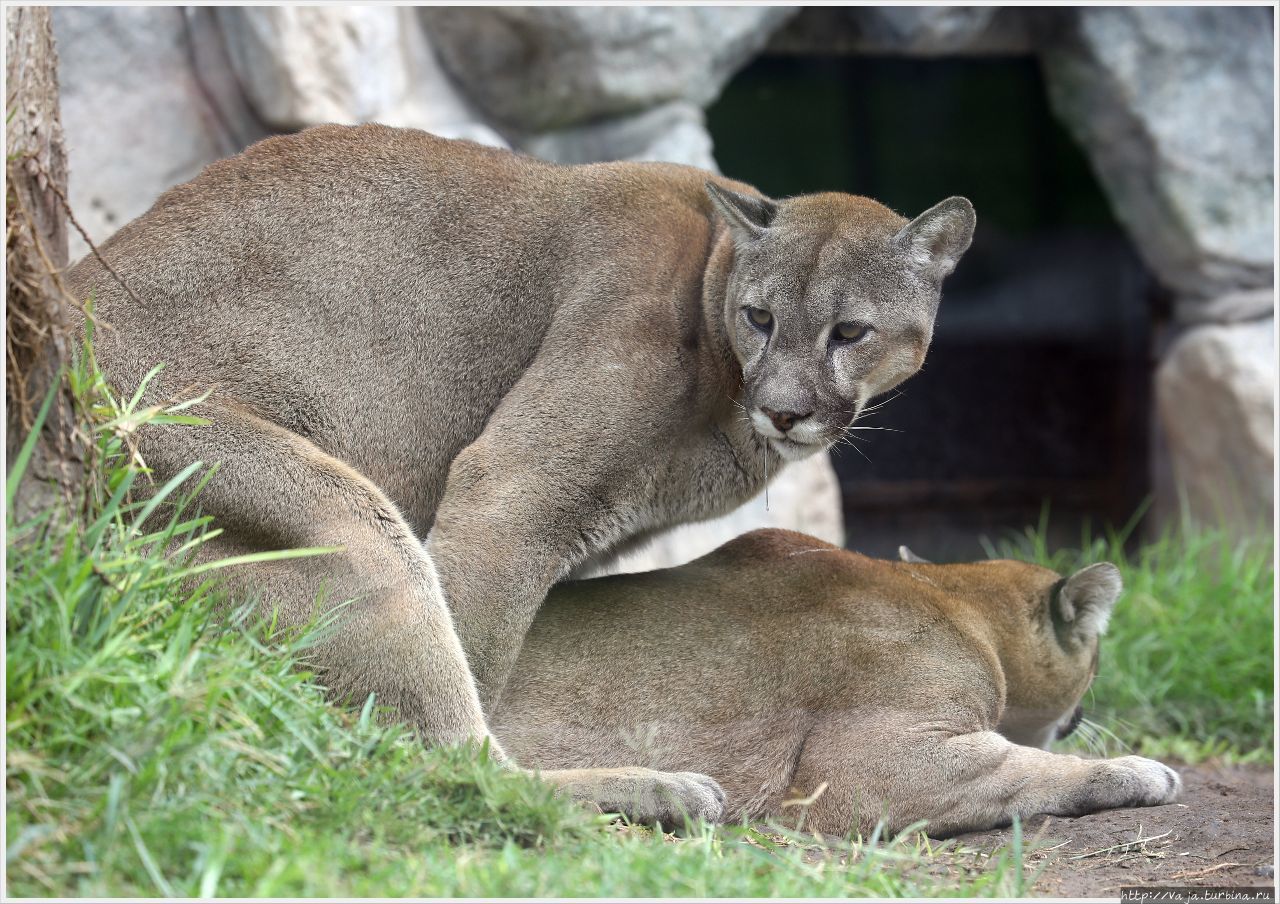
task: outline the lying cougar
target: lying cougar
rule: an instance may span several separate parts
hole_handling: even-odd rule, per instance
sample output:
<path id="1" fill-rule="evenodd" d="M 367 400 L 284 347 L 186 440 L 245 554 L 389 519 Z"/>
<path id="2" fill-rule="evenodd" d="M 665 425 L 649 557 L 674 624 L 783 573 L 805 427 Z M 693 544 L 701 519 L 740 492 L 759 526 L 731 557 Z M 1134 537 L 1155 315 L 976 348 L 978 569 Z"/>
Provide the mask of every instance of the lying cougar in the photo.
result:
<path id="1" fill-rule="evenodd" d="M 203 551 L 207 557 L 299 546 L 340 546 L 342 554 L 253 565 L 234 575 L 232 589 L 260 596 L 286 626 L 309 619 L 322 589 L 333 602 L 353 599 L 333 640 L 315 650 L 316 666 L 337 696 L 363 701 L 371 692 L 432 741 L 486 738 L 484 713 L 506 682 L 526 631 L 549 587 L 588 560 L 676 524 L 718 516 L 755 495 L 784 462 L 826 449 L 874 397 L 917 372 L 929 347 L 941 283 L 970 242 L 975 217 L 967 200 L 950 198 L 910 222 L 869 199 L 831 193 L 771 201 L 748 186 L 685 166 L 623 163 L 568 167 L 415 131 L 369 125 L 320 127 L 263 141 L 168 192 L 100 249 L 115 274 L 90 255 L 71 274 L 70 285 L 110 327 L 96 332 L 97 359 L 119 388 L 131 392 L 157 362 L 168 366 L 150 398 L 210 388 L 206 428 L 158 428 L 141 437 L 142 453 L 161 481 L 196 459 L 223 464 L 200 498 L 224 532 Z M 577 796 L 610 798 L 625 788 L 638 817 L 667 799 L 710 817 L 719 813 L 719 789 L 707 778 L 636 771 L 548 775 Z"/>
<path id="2" fill-rule="evenodd" d="M 762 530 L 735 539 L 703 558 L 676 569 L 563 584 L 555 588 L 535 621 L 491 724 L 504 745 L 522 764 L 547 768 L 637 763 L 661 770 L 692 770 L 714 776 L 726 791 L 730 817 L 797 819 L 787 802 L 810 798 L 804 826 L 827 834 L 867 831 L 882 817 L 893 832 L 921 819 L 937 837 L 993 827 L 1035 814 L 1077 815 L 1105 808 L 1162 804 L 1175 800 L 1181 784 L 1175 771 L 1146 758 L 1085 759 L 1044 749 L 1074 729 L 1097 664 L 1098 643 L 1122 584 L 1112 564 L 1091 565 L 1065 579 L 1043 567 L 1011 561 L 950 565 L 873 560 L 790 531 Z"/>

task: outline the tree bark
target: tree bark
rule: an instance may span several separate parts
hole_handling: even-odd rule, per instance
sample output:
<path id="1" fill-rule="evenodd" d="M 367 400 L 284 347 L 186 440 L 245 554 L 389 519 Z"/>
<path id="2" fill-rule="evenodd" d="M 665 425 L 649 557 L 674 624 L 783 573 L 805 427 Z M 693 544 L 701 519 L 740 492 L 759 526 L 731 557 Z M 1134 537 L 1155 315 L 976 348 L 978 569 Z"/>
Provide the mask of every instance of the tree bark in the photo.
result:
<path id="1" fill-rule="evenodd" d="M 69 308 L 74 303 L 63 287 L 62 276 L 68 264 L 66 197 L 67 164 L 59 111 L 57 61 L 49 10 L 41 7 L 11 7 L 6 10 L 7 89 L 6 236 L 7 279 L 6 284 L 6 451 L 9 471 L 48 393 L 56 393 L 15 501 L 13 514 L 18 521 L 63 499 L 73 500 L 83 477 L 80 433 L 76 430 L 75 407 L 62 369 L 70 360 L 71 342 Z"/>

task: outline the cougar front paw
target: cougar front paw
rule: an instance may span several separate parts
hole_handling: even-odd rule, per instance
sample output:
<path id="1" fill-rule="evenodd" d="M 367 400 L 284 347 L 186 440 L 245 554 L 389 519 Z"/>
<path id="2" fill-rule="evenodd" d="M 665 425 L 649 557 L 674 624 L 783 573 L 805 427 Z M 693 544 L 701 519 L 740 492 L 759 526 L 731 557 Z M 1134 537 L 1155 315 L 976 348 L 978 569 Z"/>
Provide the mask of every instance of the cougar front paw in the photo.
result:
<path id="1" fill-rule="evenodd" d="M 1176 800 L 1181 791 L 1182 783 L 1177 772 L 1157 761 L 1138 756 L 1125 756 L 1111 761 L 1117 769 L 1123 769 L 1129 780 L 1125 783 L 1130 787 L 1132 798 L 1127 804 L 1133 806 L 1153 806 L 1171 803 Z"/>
<path id="2" fill-rule="evenodd" d="M 708 776 L 691 772 L 663 772 L 642 768 L 592 769 L 566 770 L 542 773 L 543 779 L 552 782 L 575 799 L 593 802 L 604 811 L 620 813 L 637 822 L 660 822 L 667 826 L 688 821 L 718 822 L 723 818 L 726 800 L 725 793 L 717 782 Z"/>

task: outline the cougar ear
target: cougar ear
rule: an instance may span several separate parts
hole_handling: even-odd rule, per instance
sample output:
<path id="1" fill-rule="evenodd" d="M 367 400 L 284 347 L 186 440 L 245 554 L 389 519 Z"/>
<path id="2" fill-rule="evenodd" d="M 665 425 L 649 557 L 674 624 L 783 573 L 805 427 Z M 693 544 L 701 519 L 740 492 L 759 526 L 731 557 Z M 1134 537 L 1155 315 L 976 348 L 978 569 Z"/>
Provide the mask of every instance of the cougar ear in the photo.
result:
<path id="1" fill-rule="evenodd" d="M 913 266 L 935 281 L 940 281 L 951 272 L 971 242 L 976 223 L 976 215 L 971 203 L 963 197 L 955 196 L 941 202 L 918 216 L 899 231 L 892 241 L 907 255 Z"/>
<path id="2" fill-rule="evenodd" d="M 1082 568 L 1061 582 L 1052 602 L 1054 621 L 1060 634 L 1077 642 L 1087 642 L 1104 633 L 1114 606 L 1123 588 L 1122 579 L 1118 568 L 1112 564 L 1103 562 Z"/>
<path id="3" fill-rule="evenodd" d="M 933 564 L 932 562 L 914 553 L 910 548 L 905 545 L 899 545 L 898 550 L 899 559 L 903 562 L 918 564 Z"/>
<path id="4" fill-rule="evenodd" d="M 738 244 L 746 244 L 758 239 L 771 224 L 777 211 L 777 203 L 768 198 L 740 194 L 707 180 L 705 189 L 716 210 L 725 220 Z"/>

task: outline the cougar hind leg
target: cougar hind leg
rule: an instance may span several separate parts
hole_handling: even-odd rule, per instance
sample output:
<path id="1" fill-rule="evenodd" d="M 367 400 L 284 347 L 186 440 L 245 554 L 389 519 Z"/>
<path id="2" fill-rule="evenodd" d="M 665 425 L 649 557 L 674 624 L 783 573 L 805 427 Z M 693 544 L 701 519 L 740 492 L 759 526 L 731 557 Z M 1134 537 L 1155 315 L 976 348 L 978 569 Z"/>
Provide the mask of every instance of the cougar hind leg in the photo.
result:
<path id="1" fill-rule="evenodd" d="M 161 480 L 196 460 L 222 463 L 198 500 L 223 531 L 200 552 L 203 558 L 216 558 L 248 552 L 305 547 L 342 547 L 339 553 L 238 566 L 226 571 L 226 586 L 233 596 L 256 599 L 272 609 L 281 627 L 306 625 L 322 607 L 345 603 L 322 641 L 309 650 L 309 662 L 335 699 L 359 705 L 371 694 L 430 744 L 488 740 L 491 755 L 515 768 L 487 729 L 475 683 L 429 554 L 390 501 L 372 482 L 302 437 L 247 412 L 227 405 L 206 405 L 200 413 L 214 421 L 210 427 L 153 427 L 143 453 Z M 537 774 L 565 796 L 625 813 L 633 819 L 673 824 L 685 818 L 720 819 L 724 792 L 708 777 L 636 768 L 549 770 Z"/>
<path id="2" fill-rule="evenodd" d="M 232 567 L 223 574 L 232 596 L 251 598 L 272 609 L 280 627 L 304 626 L 315 618 L 317 610 L 345 603 L 321 641 L 307 652 L 309 662 L 334 698 L 360 704 L 371 694 L 431 742 L 478 740 L 488 737 L 476 690 L 429 555 L 391 502 L 368 479 L 302 437 L 231 405 L 205 405 L 199 413 L 213 421 L 208 427 L 156 427 L 144 438 L 143 453 L 160 480 L 196 460 L 221 466 L 196 501 L 224 532 L 199 552 L 206 559 L 248 552 L 305 547 L 342 547 L 338 553 Z"/>

